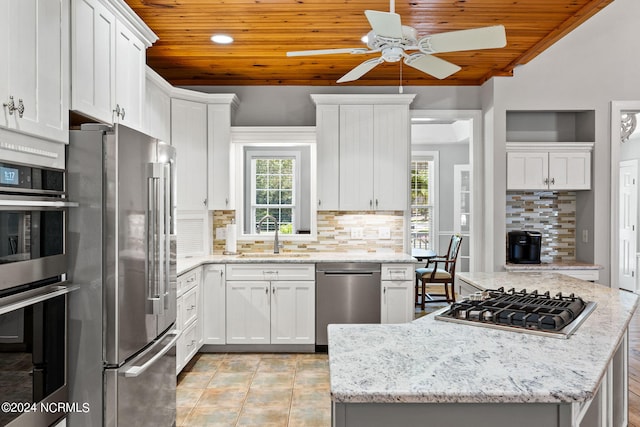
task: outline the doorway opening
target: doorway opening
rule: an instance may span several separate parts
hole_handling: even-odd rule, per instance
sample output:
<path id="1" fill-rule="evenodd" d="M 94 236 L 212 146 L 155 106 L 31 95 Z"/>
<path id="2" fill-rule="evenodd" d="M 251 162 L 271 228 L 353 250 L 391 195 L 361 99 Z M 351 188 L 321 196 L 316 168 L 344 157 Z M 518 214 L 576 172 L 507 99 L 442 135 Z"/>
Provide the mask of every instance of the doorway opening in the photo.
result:
<path id="1" fill-rule="evenodd" d="M 482 244 L 483 198 L 484 189 L 483 182 L 481 126 L 481 112 L 474 110 L 411 110 L 411 157 L 412 161 L 411 208 L 406 219 L 411 239 L 406 239 L 409 246 L 408 253 L 414 248 L 431 249 L 440 254 L 445 252 L 452 234 L 462 234 L 463 242 L 456 271 L 465 272 L 481 271 L 484 264 Z"/>

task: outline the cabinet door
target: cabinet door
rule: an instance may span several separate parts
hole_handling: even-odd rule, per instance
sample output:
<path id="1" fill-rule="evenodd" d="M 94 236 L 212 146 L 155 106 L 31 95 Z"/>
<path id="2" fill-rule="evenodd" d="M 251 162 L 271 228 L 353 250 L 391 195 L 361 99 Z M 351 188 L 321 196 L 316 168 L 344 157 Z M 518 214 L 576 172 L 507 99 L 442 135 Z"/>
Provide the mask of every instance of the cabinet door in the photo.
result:
<path id="1" fill-rule="evenodd" d="M 507 190 L 543 190 L 548 189 L 548 171 L 549 167 L 548 152 L 507 152 Z"/>
<path id="2" fill-rule="evenodd" d="M 230 164 L 231 164 L 230 149 L 231 109 L 231 105 L 215 104 L 208 104 L 207 109 L 208 119 L 207 123 L 208 145 L 210 150 L 209 163 L 209 183 L 210 187 L 208 196 L 209 200 L 209 209 L 217 210 L 234 209 L 234 201 L 232 195 L 232 186 Z"/>
<path id="3" fill-rule="evenodd" d="M 410 160 L 409 149 L 410 145 L 409 132 L 409 111 L 407 105 L 375 105 L 374 110 L 374 149 L 373 172 L 374 208 L 378 210 L 408 210 L 408 200 L 410 188 L 410 177 L 409 170 Z"/>
<path id="4" fill-rule="evenodd" d="M 270 289 L 269 282 L 261 281 L 227 281 L 226 288 L 226 328 L 227 344 L 270 344 Z"/>
<path id="5" fill-rule="evenodd" d="M 315 281 L 272 281 L 271 286 L 271 344 L 315 344 Z"/>
<path id="6" fill-rule="evenodd" d="M 340 195 L 340 163 L 339 159 L 340 153 L 340 107 L 337 105 L 317 105 L 316 110 L 317 142 L 317 198 L 317 210 L 339 210 Z"/>
<path id="7" fill-rule="evenodd" d="M 587 190 L 591 188 L 590 182 L 591 180 L 591 152 L 549 152 L 549 188 L 555 190 Z"/>
<path id="8" fill-rule="evenodd" d="M 153 72 L 147 69 L 147 76 L 146 80 L 144 125 L 145 133 L 162 141 L 167 143 L 171 143 L 171 98 L 167 92 L 168 84 L 162 86 L 148 75 Z M 161 79 L 159 76 L 155 79 Z"/>
<path id="9" fill-rule="evenodd" d="M 105 123 L 112 123 L 115 93 L 115 16 L 109 11 L 97 0 L 72 0 L 71 27 L 72 31 L 71 44 L 71 71 L 72 87 L 71 109 Z"/>
<path id="10" fill-rule="evenodd" d="M 117 20 L 116 25 L 115 91 L 116 97 L 116 110 L 120 110 L 118 122 L 137 130 L 142 130 L 143 124 L 142 116 L 145 97 L 145 45 L 121 22 Z"/>
<path id="11" fill-rule="evenodd" d="M 16 106 L 24 106 L 22 114 L 16 111 L 9 115 L 6 108 L 2 124 L 22 132 L 62 142 L 68 142 L 68 95 L 69 9 L 68 0 L 8 0 L 2 3 L 8 3 L 8 30 L 7 39 L 0 41 L 0 45 L 6 43 L 6 55 L 1 58 L 6 64 L 6 87 Z M 9 102 L 5 97 L 2 102 Z"/>
<path id="12" fill-rule="evenodd" d="M 226 344 L 226 339 L 225 321 L 226 317 L 225 306 L 226 301 L 225 282 L 225 265 L 210 265 L 205 267 L 204 275 L 202 299 L 203 311 L 202 323 L 203 335 L 203 344 Z"/>
<path id="13" fill-rule="evenodd" d="M 340 210 L 370 210 L 374 208 L 373 184 L 373 163 L 374 159 L 373 146 L 373 105 L 340 105 L 340 146 L 339 150 L 340 170 L 340 188 L 339 192 Z"/>
<path id="14" fill-rule="evenodd" d="M 409 279 L 404 281 L 382 281 L 381 304 L 381 323 L 404 323 L 412 321 L 414 316 L 414 282 Z"/>
<path id="15" fill-rule="evenodd" d="M 176 147 L 177 175 L 177 188 L 178 196 L 177 209 L 185 211 L 206 210 L 207 188 L 207 106 L 201 103 L 177 99 L 171 99 L 171 137 L 172 145 Z"/>

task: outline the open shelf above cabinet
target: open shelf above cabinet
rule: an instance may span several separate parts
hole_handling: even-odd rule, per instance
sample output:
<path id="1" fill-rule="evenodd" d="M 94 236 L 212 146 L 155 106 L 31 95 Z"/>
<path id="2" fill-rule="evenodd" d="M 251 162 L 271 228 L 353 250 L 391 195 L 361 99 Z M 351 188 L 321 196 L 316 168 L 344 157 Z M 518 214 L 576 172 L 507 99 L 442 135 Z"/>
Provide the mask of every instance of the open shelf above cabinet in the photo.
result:
<path id="1" fill-rule="evenodd" d="M 533 145 L 532 141 L 541 142 L 571 142 L 578 141 L 595 143 L 595 111 L 590 109 L 585 111 L 506 111 L 506 140 L 513 142 L 529 142 Z"/>

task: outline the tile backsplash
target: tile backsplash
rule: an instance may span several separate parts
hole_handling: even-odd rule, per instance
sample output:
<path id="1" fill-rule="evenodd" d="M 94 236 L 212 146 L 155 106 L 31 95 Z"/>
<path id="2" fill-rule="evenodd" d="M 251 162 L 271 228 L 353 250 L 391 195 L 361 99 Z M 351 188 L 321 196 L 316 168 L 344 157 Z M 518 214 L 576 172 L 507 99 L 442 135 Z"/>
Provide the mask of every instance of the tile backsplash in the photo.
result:
<path id="1" fill-rule="evenodd" d="M 576 191 L 560 191 L 558 192 L 507 192 L 506 199 L 506 231 L 519 230 L 534 230 L 542 233 L 541 261 L 546 262 L 575 261 L 576 245 Z"/>
<path id="2" fill-rule="evenodd" d="M 365 211 L 318 211 L 317 216 L 317 238 L 312 241 L 287 241 L 284 236 L 282 252 L 301 252 L 305 251 L 326 252 L 380 252 L 403 253 L 404 223 L 404 213 L 400 211 L 373 212 Z M 210 211 L 212 228 L 213 253 L 222 253 L 225 248 L 225 239 L 215 239 L 215 232 L 216 228 L 224 227 L 235 218 L 235 211 L 231 210 Z M 268 237 L 264 240 L 258 240 L 244 241 L 238 238 L 237 247 L 238 252 L 269 252 L 273 250 L 273 239 Z M 362 228 L 362 239 L 351 239 L 351 230 L 354 227 Z M 389 238 L 380 238 L 379 234 L 381 227 L 389 229 L 390 233 Z"/>

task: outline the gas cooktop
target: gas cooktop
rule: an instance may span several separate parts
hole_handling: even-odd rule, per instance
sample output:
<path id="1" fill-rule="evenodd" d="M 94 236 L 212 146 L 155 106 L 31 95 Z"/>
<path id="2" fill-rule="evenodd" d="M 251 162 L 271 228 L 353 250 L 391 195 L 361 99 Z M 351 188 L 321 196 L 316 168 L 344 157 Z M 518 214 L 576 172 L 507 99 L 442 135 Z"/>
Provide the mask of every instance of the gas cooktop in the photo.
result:
<path id="1" fill-rule="evenodd" d="M 506 291 L 502 288 L 479 292 L 436 313 L 435 319 L 472 325 L 523 332 L 559 338 L 569 338 L 596 307 L 596 302 L 587 302 L 573 294 L 567 295 L 560 293 L 552 296 L 549 291 L 542 293 L 535 291 L 529 292 L 525 289 L 518 291 L 513 288 Z"/>

